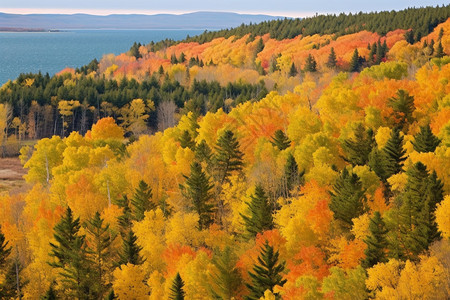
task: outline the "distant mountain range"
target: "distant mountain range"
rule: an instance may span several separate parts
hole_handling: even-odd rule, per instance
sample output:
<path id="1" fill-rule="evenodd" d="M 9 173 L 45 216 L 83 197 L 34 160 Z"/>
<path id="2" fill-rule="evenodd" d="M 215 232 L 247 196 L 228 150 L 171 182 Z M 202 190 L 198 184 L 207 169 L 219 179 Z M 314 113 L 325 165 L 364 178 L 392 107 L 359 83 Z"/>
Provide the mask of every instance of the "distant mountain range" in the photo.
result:
<path id="1" fill-rule="evenodd" d="M 191 29 L 212 30 L 228 28 L 239 26 L 243 23 L 246 24 L 285 18 L 276 16 L 243 14 L 224 12 L 195 12 L 178 15 L 170 14 L 140 15 L 142 14 L 116 14 L 104 16 L 84 14 L 29 14 L 25 15 L 0 13 L 0 28 L 15 28 L 38 29 L 50 30 L 87 29 Z"/>

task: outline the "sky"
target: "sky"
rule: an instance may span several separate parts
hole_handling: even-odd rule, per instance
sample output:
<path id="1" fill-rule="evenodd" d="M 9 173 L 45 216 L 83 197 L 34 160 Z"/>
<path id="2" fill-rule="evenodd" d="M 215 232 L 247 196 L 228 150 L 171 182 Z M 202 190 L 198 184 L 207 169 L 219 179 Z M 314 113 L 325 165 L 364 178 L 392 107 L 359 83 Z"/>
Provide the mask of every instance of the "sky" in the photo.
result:
<path id="1" fill-rule="evenodd" d="M 133 13 L 149 14 L 166 13 L 174 13 L 178 14 L 199 11 L 221 11 L 256 14 L 266 14 L 279 16 L 298 17 L 310 16 L 315 14 L 349 12 L 365 12 L 387 10 L 400 10 L 408 7 L 433 6 L 447 4 L 444 0 L 439 1 L 425 0 L 418 1 L 414 0 L 374 0 L 370 1 L 358 0 L 333 0 L 329 1 L 321 0 L 82 0 L 72 1 L 50 0 L 0 0 L 0 12 L 25 14 L 34 13 L 87 13 L 101 15 L 120 13 L 128 14 Z"/>

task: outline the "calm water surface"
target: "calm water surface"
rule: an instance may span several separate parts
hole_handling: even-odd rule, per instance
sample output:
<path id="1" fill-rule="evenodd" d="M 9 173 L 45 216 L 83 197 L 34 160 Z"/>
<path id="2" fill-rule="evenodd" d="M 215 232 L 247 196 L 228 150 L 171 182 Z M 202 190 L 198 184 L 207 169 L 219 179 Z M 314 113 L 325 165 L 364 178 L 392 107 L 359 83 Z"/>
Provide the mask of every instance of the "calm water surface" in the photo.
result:
<path id="1" fill-rule="evenodd" d="M 201 33 L 201 30 L 75 30 L 64 32 L 22 33 L 0 33 L 0 87 L 10 79 L 14 80 L 20 73 L 36 72 L 40 71 L 44 74 L 48 72 L 50 76 L 66 67 L 79 67 L 87 64 L 95 58 L 99 59 L 105 54 L 113 53 L 117 54 L 128 51 L 134 42 L 139 42 L 146 45 L 152 41 L 156 42 L 168 38 L 178 40 L 183 39 L 188 35 L 193 36 Z"/>

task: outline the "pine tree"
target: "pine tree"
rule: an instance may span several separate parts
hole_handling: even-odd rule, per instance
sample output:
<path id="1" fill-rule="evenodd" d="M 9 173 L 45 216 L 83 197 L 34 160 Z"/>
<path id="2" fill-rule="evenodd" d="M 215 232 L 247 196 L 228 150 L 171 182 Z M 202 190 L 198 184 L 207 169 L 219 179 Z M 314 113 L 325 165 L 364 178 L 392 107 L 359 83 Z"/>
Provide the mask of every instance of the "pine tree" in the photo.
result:
<path id="1" fill-rule="evenodd" d="M 414 97 L 410 96 L 408 92 L 402 89 L 398 89 L 396 97 L 392 97 L 388 99 L 388 105 L 393 108 L 393 113 L 395 120 L 401 128 L 405 129 L 407 125 L 412 123 L 413 119 L 413 113 L 415 109 L 414 102 Z"/>
<path id="2" fill-rule="evenodd" d="M 7 260 L 11 252 L 11 247 L 8 247 L 8 241 L 6 241 L 4 235 L 1 230 L 1 226 L 0 228 L 0 270 L 3 270 L 5 267 L 7 263 Z"/>
<path id="3" fill-rule="evenodd" d="M 206 166 L 205 168 L 208 173 L 211 174 L 212 168 L 212 159 L 213 157 L 211 148 L 208 145 L 205 140 L 203 140 L 196 146 L 195 151 L 195 157 L 196 161 L 200 163 L 204 163 Z"/>
<path id="4" fill-rule="evenodd" d="M 420 127 L 420 132 L 414 136 L 414 141 L 410 142 L 413 144 L 414 149 L 418 152 L 434 152 L 436 148 L 441 142 L 441 140 L 432 133 L 431 129 L 429 124 L 425 126 Z"/>
<path id="5" fill-rule="evenodd" d="M 7 266 L 3 281 L 0 285 L 0 299 L 22 299 L 23 295 L 23 290 L 24 286 L 29 282 L 27 281 L 23 281 L 21 274 L 23 270 L 23 266 L 22 265 L 16 257 L 14 261 Z"/>
<path id="6" fill-rule="evenodd" d="M 47 291 L 44 296 L 42 296 L 40 300 L 58 300 L 56 292 L 54 288 L 55 283 L 53 281 L 50 285 L 49 289 Z"/>
<path id="7" fill-rule="evenodd" d="M 354 139 L 345 139 L 342 145 L 345 152 L 347 153 L 347 157 L 343 159 L 350 163 L 354 166 L 359 165 L 365 165 L 369 160 L 369 155 L 372 150 L 374 144 L 374 140 L 373 131 L 370 129 L 366 131 L 363 125 L 360 123 L 354 131 Z"/>
<path id="8" fill-rule="evenodd" d="M 104 221 L 96 211 L 96 215 L 87 222 L 85 227 L 88 234 L 87 240 L 89 241 L 89 249 L 88 254 L 92 263 L 92 286 L 95 294 L 94 298 L 99 298 L 103 297 L 110 287 L 107 279 L 114 268 L 115 262 L 115 258 L 112 249 L 112 244 L 117 236 L 110 231 L 109 224 L 104 225 Z"/>
<path id="9" fill-rule="evenodd" d="M 440 40 L 439 43 L 437 47 L 435 57 L 440 58 L 444 57 L 445 55 L 444 50 L 442 44 L 442 43 Z"/>
<path id="10" fill-rule="evenodd" d="M 144 181 L 140 179 L 139 185 L 136 189 L 132 199 L 131 198 L 131 203 L 133 206 L 133 216 L 134 220 L 139 221 L 143 220 L 145 215 L 144 214 L 145 212 L 156 208 L 156 205 L 152 201 L 152 190 L 150 186 Z"/>
<path id="11" fill-rule="evenodd" d="M 185 293 L 183 289 L 184 285 L 184 282 L 181 277 L 179 273 L 178 272 L 174 280 L 173 281 L 172 286 L 170 289 L 171 293 L 169 297 L 169 299 L 174 300 L 184 300 L 185 298 Z"/>
<path id="12" fill-rule="evenodd" d="M 331 47 L 330 53 L 327 61 L 326 66 L 331 69 L 332 69 L 336 68 L 337 64 L 337 59 L 335 51 L 333 47 Z"/>
<path id="13" fill-rule="evenodd" d="M 209 226 L 213 221 L 213 205 L 209 204 L 213 196 L 212 192 L 213 186 L 210 182 L 210 178 L 202 169 L 201 165 L 197 162 L 193 162 L 191 165 L 191 172 L 190 176 L 184 176 L 186 180 L 185 184 L 180 186 L 181 191 L 183 195 L 186 199 L 190 200 L 195 210 L 199 216 L 199 229 L 201 230 L 209 227 Z"/>
<path id="14" fill-rule="evenodd" d="M 347 169 L 344 168 L 333 187 L 333 191 L 331 193 L 330 191 L 331 197 L 330 209 L 333 211 L 335 219 L 341 220 L 344 228 L 350 229 L 353 224 L 352 219 L 357 217 L 364 213 L 366 209 L 366 203 L 365 190 L 363 189 L 361 180 L 355 173 L 349 173 Z"/>
<path id="15" fill-rule="evenodd" d="M 425 201 L 428 207 L 428 220 L 429 228 L 428 243 L 431 244 L 432 242 L 441 238 L 440 233 L 438 230 L 437 225 L 435 219 L 435 211 L 437 206 L 444 198 L 443 182 L 437 177 L 436 171 L 433 171 L 428 178 L 427 182 L 427 186 L 425 194 Z"/>
<path id="16" fill-rule="evenodd" d="M 305 62 L 305 65 L 304 70 L 307 72 L 316 72 L 317 70 L 317 63 L 314 57 L 310 54 L 309 54 Z"/>
<path id="17" fill-rule="evenodd" d="M 121 199 L 117 200 L 116 204 L 121 208 L 122 208 L 122 213 L 123 214 L 118 217 L 118 223 L 120 227 L 120 232 L 123 238 L 126 234 L 127 234 L 130 229 L 131 231 L 132 221 L 133 217 L 128 198 L 125 194 Z"/>
<path id="18" fill-rule="evenodd" d="M 175 54 L 172 54 L 171 57 L 171 64 L 173 65 L 178 63 L 178 59 L 177 59 Z"/>
<path id="19" fill-rule="evenodd" d="M 387 255 L 386 250 L 388 246 L 386 237 L 387 231 L 385 224 L 382 218 L 380 212 L 376 211 L 371 219 L 370 218 L 369 229 L 370 233 L 364 241 L 367 245 L 365 252 L 366 257 L 362 263 L 365 268 L 370 268 L 376 264 L 380 262 L 382 263 L 387 262 Z"/>
<path id="20" fill-rule="evenodd" d="M 378 46 L 377 48 L 377 43 L 373 43 L 371 47 L 370 46 L 369 58 L 369 62 L 375 63 L 377 59 L 376 54 L 377 54 Z"/>
<path id="21" fill-rule="evenodd" d="M 186 57 L 184 53 L 185 52 L 181 52 L 179 59 L 178 59 L 180 63 L 184 63 L 186 61 Z"/>
<path id="22" fill-rule="evenodd" d="M 284 169 L 284 180 L 285 182 L 284 187 L 284 191 L 282 195 L 287 198 L 292 196 L 292 193 L 295 188 L 299 188 L 302 184 L 303 182 L 303 178 L 305 171 L 299 172 L 298 167 L 298 165 L 292 153 L 289 153 Z"/>
<path id="23" fill-rule="evenodd" d="M 405 38 L 406 42 L 407 42 L 412 45 L 412 43 L 413 45 L 415 41 L 414 37 L 414 33 L 413 30 L 410 30 L 406 32 L 404 36 L 405 36 Z"/>
<path id="24" fill-rule="evenodd" d="M 231 130 L 226 130 L 219 138 L 215 147 L 216 153 L 214 159 L 217 171 L 215 176 L 217 181 L 221 184 L 224 183 L 231 174 L 231 172 L 237 171 L 241 171 L 243 166 L 243 153 L 239 150 L 240 146 L 239 143 Z"/>
<path id="25" fill-rule="evenodd" d="M 182 134 L 179 139 L 180 145 L 183 148 L 190 148 L 191 150 L 195 150 L 195 142 L 192 138 L 188 130 L 184 130 Z"/>
<path id="26" fill-rule="evenodd" d="M 246 300 L 256 300 L 261 298 L 266 290 L 274 292 L 274 286 L 282 286 L 288 281 L 283 278 L 282 274 L 285 268 L 285 261 L 279 263 L 279 251 L 275 252 L 273 247 L 266 241 L 260 250 L 260 254 L 258 257 L 258 264 L 253 265 L 253 272 L 248 272 L 252 280 L 252 284 L 245 284 L 250 291 L 250 295 L 245 297 Z M 274 293 L 276 297 L 279 297 L 278 293 Z"/>
<path id="27" fill-rule="evenodd" d="M 403 169 L 403 163 L 406 159 L 405 155 L 407 151 L 403 149 L 403 136 L 400 135 L 400 131 L 397 127 L 391 130 L 391 136 L 382 150 L 384 152 L 386 161 L 385 165 L 385 169 L 384 171 L 386 175 L 386 179 L 397 173 L 401 172 Z"/>
<path id="28" fill-rule="evenodd" d="M 298 71 L 294 63 L 295 62 L 292 62 L 289 73 L 289 76 L 292 77 L 296 76 L 298 73 Z"/>
<path id="29" fill-rule="evenodd" d="M 349 68 L 350 72 L 358 72 L 360 68 L 360 60 L 359 53 L 357 49 L 355 49 L 349 65 L 351 66 Z"/>
<path id="30" fill-rule="evenodd" d="M 257 54 L 263 50 L 265 45 L 264 44 L 263 40 L 262 39 L 261 37 L 258 41 L 258 42 L 255 49 L 255 54 Z"/>
<path id="31" fill-rule="evenodd" d="M 122 249 L 119 254 L 120 259 L 118 265 L 128 264 L 128 263 L 132 264 L 137 265 L 143 264 L 145 261 L 140 254 L 142 247 L 137 244 L 137 238 L 134 233 L 130 228 L 127 233 L 123 238 L 123 242 Z"/>
<path id="32" fill-rule="evenodd" d="M 290 147 L 291 143 L 291 142 L 284 132 L 281 130 L 276 130 L 272 139 L 271 144 L 276 147 L 278 147 L 279 150 L 284 150 Z"/>
<path id="33" fill-rule="evenodd" d="M 269 202 L 269 200 L 264 191 L 262 187 L 258 184 L 255 189 L 254 195 L 251 195 L 251 201 L 246 203 L 250 214 L 249 216 L 240 214 L 244 221 L 244 223 L 248 236 L 253 237 L 260 233 L 264 231 L 273 229 L 274 226 L 272 212 L 272 207 Z"/>
<path id="34" fill-rule="evenodd" d="M 240 273 L 236 265 L 238 258 L 233 252 L 231 247 L 227 246 L 222 252 L 218 253 L 213 256 L 212 262 L 215 267 L 215 271 L 211 272 L 211 278 L 213 282 L 213 286 L 211 288 L 211 293 L 214 299 L 231 299 L 237 295 L 239 291 L 242 281 Z"/>
<path id="35" fill-rule="evenodd" d="M 72 211 L 69 206 L 65 214 L 58 223 L 54 226 L 54 238 L 57 243 L 49 243 L 52 249 L 50 254 L 55 260 L 49 265 L 60 270 L 61 282 L 66 289 L 65 294 L 79 299 L 87 297 L 91 292 L 91 285 L 88 281 L 90 264 L 86 256 L 86 251 L 85 236 L 79 233 L 80 227 L 80 222 L 79 218 L 74 218 Z"/>

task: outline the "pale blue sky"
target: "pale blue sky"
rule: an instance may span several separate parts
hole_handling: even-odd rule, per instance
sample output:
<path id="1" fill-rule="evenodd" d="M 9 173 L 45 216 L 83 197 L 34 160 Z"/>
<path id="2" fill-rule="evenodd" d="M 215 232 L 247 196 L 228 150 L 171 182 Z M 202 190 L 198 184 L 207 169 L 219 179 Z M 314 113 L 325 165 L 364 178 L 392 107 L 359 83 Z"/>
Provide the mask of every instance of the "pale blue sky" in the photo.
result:
<path id="1" fill-rule="evenodd" d="M 142 13 L 146 14 L 163 13 L 178 13 L 198 11 L 228 11 L 244 13 L 260 13 L 296 17 L 308 16 L 317 13 L 329 13 L 391 10 L 397 10 L 409 7 L 432 6 L 448 4 L 444 1 L 420 0 L 373 0 L 369 1 L 359 0 L 343 0 L 339 1 L 311 0 L 193 0 L 82 0 L 71 1 L 51 0 L 0 0 L 0 12 L 19 13 L 78 13 L 76 12 L 99 14 L 122 13 Z"/>

